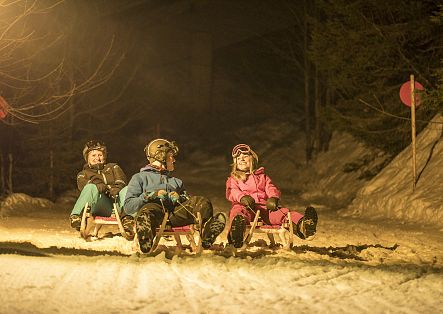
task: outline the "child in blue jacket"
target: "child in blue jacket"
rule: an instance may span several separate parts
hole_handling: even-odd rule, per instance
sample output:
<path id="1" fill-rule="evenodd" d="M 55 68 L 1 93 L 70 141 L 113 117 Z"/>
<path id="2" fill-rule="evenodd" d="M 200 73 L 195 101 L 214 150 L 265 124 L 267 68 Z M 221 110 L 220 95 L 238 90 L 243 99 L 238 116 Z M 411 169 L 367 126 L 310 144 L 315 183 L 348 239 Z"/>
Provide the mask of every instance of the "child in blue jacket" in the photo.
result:
<path id="1" fill-rule="evenodd" d="M 171 175 L 175 167 L 175 158 L 178 153 L 178 148 L 175 143 L 164 139 L 155 139 L 146 145 L 145 151 L 149 164 L 141 169 L 139 173 L 134 174 L 129 182 L 124 204 L 125 212 L 135 217 L 135 230 L 139 242 L 140 250 L 144 253 L 149 252 L 152 246 L 156 228 L 161 224 L 165 211 L 169 211 L 169 222 L 172 227 L 179 227 L 196 223 L 197 212 L 201 213 L 203 229 L 202 238 L 202 247 L 207 248 L 211 247 L 217 237 L 224 229 L 227 220 L 223 213 L 217 213 L 214 217 L 212 204 L 207 198 L 200 196 L 189 196 L 186 192 L 182 180 Z"/>

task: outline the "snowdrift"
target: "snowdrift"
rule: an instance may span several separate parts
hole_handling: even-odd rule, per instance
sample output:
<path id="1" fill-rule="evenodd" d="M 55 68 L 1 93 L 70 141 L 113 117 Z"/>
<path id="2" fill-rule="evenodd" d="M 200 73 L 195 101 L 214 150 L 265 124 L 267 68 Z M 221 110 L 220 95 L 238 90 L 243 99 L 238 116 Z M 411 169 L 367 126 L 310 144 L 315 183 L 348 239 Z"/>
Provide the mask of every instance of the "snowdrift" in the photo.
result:
<path id="1" fill-rule="evenodd" d="M 49 212 L 53 214 L 58 213 L 68 215 L 74 204 L 79 194 L 79 192 L 75 190 L 71 190 L 65 192 L 57 198 L 55 202 L 49 200 L 44 198 L 36 198 L 23 193 L 14 193 L 8 196 L 2 201 L 0 201 L 0 218 L 12 216 L 35 216 L 40 214 L 45 215 Z"/>
<path id="2" fill-rule="evenodd" d="M 36 212 L 52 210 L 54 206 L 54 203 L 46 199 L 42 198 L 35 198 L 23 193 L 13 193 L 3 200 L 0 204 L 0 217 L 11 216 L 21 216 L 34 215 Z"/>
<path id="3" fill-rule="evenodd" d="M 442 127 L 443 119 L 442 115 L 437 115 L 427 127 L 417 137 L 416 154 L 416 162 L 418 182 L 413 193 L 412 155 L 410 146 L 398 155 L 376 176 L 358 192 L 356 197 L 348 207 L 340 212 L 346 216 L 356 216 L 372 218 L 378 218 L 385 217 L 418 224 L 430 224 L 443 225 L 443 156 Z"/>
<path id="4" fill-rule="evenodd" d="M 357 193 L 368 181 L 368 179 L 375 170 L 383 165 L 388 156 L 379 150 L 370 149 L 360 143 L 350 135 L 345 133 L 334 133 L 330 143 L 329 151 L 319 154 L 311 165 L 300 170 L 298 176 L 303 182 L 301 197 L 308 202 L 321 204 L 334 209 L 342 208 L 350 203 Z"/>

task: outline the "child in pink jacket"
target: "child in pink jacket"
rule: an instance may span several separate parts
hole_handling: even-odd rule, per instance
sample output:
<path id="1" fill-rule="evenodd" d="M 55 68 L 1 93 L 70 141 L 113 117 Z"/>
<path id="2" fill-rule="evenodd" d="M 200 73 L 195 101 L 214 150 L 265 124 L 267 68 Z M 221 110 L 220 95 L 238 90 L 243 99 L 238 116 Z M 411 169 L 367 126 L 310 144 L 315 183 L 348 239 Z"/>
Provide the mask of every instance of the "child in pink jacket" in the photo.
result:
<path id="1" fill-rule="evenodd" d="M 241 247 L 243 244 L 246 227 L 253 219 L 257 210 L 260 210 L 260 216 L 265 224 L 280 225 L 287 219 L 288 208 L 280 207 L 279 204 L 281 193 L 277 187 L 273 184 L 270 177 L 266 175 L 263 166 L 257 169 L 258 157 L 256 153 L 246 144 L 238 144 L 233 148 L 232 153 L 233 161 L 231 175 L 227 180 L 226 185 L 226 198 L 233 203 L 230 212 L 230 230 L 228 236 L 228 240 L 237 248 Z M 307 239 L 315 234 L 318 219 L 316 211 L 313 207 L 307 207 L 303 215 L 295 211 L 291 211 L 291 219 L 294 225 L 292 232 L 302 239 Z"/>

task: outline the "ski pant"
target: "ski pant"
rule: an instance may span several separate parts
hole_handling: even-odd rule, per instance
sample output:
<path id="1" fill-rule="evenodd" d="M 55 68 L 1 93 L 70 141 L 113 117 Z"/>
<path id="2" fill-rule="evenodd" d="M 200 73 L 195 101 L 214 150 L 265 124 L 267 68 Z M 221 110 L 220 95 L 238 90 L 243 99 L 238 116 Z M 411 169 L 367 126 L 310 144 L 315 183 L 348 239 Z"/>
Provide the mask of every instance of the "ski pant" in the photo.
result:
<path id="1" fill-rule="evenodd" d="M 197 212 L 200 212 L 203 224 L 213 216 L 213 208 L 211 203 L 208 199 L 201 196 L 192 196 L 186 201 L 180 204 L 176 205 L 172 212 L 169 215 L 169 224 L 173 227 L 177 227 L 184 226 L 196 223 L 197 217 Z M 150 219 L 152 229 L 155 230 L 161 223 L 164 217 L 164 208 L 161 204 L 155 203 L 148 203 L 141 208 L 137 213 L 137 217 L 141 215 L 148 215 Z"/>
<path id="2" fill-rule="evenodd" d="M 248 226 L 254 219 L 256 211 L 260 209 L 260 218 L 265 224 L 272 225 L 281 225 L 287 220 L 288 208 L 280 208 L 275 211 L 269 211 L 265 208 L 257 206 L 254 209 L 254 211 L 240 204 L 234 204 L 230 211 L 230 224 L 235 216 L 240 215 L 244 217 Z M 296 225 L 300 220 L 304 216 L 296 211 L 291 211 L 290 214 L 292 222 Z M 229 226 L 230 231 L 231 226 Z"/>
<path id="3" fill-rule="evenodd" d="M 87 202 L 91 208 L 91 214 L 94 216 L 102 216 L 107 217 L 112 215 L 113 211 L 113 202 L 114 200 L 103 193 L 99 193 L 99 192 L 95 184 L 86 184 L 82 190 L 70 214 L 80 215 L 84 209 Z M 119 193 L 118 201 L 119 211 L 122 208 L 127 189 L 125 186 Z"/>

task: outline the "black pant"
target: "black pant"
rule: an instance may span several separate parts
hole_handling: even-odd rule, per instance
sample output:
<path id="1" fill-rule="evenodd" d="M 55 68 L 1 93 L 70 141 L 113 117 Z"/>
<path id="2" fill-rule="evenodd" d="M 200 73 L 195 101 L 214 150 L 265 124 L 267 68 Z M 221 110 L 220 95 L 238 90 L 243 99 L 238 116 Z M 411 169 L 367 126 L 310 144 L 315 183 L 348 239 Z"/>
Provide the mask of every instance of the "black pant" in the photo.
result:
<path id="1" fill-rule="evenodd" d="M 200 196 L 193 196 L 186 201 L 180 204 L 176 204 L 173 210 L 169 215 L 169 222 L 172 227 L 178 227 L 196 223 L 197 212 L 200 212 L 202 219 L 202 225 L 213 216 L 213 208 L 211 202 L 207 198 Z M 141 215 L 148 215 L 153 230 L 160 225 L 164 217 L 164 209 L 162 205 L 157 203 L 148 203 L 141 208 L 137 213 L 137 217 Z"/>

